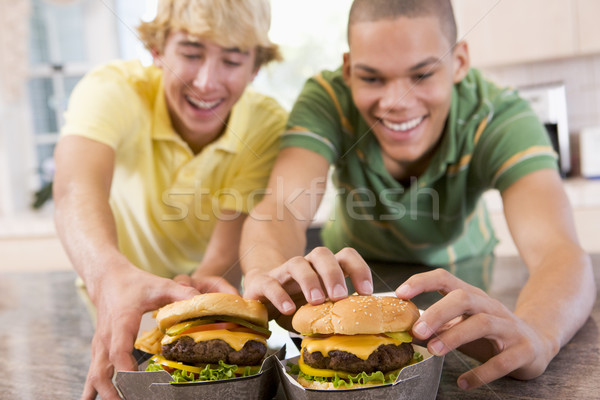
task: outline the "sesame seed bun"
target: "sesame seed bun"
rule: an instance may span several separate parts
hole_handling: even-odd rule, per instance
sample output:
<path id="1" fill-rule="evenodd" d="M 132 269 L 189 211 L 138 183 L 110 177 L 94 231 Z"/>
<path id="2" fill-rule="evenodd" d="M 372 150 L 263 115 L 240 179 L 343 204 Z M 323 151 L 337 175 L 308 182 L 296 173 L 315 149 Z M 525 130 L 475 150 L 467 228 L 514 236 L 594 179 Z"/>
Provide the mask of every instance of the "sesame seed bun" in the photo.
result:
<path id="1" fill-rule="evenodd" d="M 208 293 L 198 295 L 192 298 L 172 303 L 161 308 L 156 315 L 156 320 L 158 327 L 163 333 L 170 327 L 180 322 L 200 317 L 220 315 L 237 317 L 264 327 L 268 327 L 268 315 L 266 307 L 260 302 L 256 300 L 244 299 L 238 295 L 227 293 Z"/>
<path id="2" fill-rule="evenodd" d="M 341 334 L 345 335 L 366 334 L 376 334 L 388 332 L 400 332 L 409 331 L 419 316 L 419 311 L 415 304 L 407 300 L 402 300 L 395 297 L 366 296 L 354 295 L 334 303 L 329 301 L 319 305 L 312 305 L 308 304 L 300 307 L 293 317 L 292 325 L 295 330 L 303 334 Z"/>

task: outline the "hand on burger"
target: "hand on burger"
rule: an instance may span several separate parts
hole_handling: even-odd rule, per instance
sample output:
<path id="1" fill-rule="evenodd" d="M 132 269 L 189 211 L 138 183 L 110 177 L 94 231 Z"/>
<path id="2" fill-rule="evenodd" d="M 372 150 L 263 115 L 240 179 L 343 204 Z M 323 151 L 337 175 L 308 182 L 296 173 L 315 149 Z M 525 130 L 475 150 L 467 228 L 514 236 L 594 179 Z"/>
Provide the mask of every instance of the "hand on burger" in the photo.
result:
<path id="1" fill-rule="evenodd" d="M 345 248 L 335 254 L 325 247 L 317 247 L 304 257 L 295 257 L 285 262 L 278 267 L 269 271 L 247 271 L 244 280 L 244 297 L 252 299 L 258 299 L 267 304 L 271 303 L 273 307 L 269 308 L 269 317 L 280 322 L 280 314 L 287 316 L 293 315 L 297 308 L 307 302 L 314 305 L 323 303 L 326 299 L 339 300 L 349 296 L 345 281 L 346 276 L 350 277 L 358 293 L 362 295 L 370 295 L 373 291 L 371 269 L 354 248 Z"/>
<path id="2" fill-rule="evenodd" d="M 420 293 L 436 291 L 440 292 L 444 297 L 425 310 L 415 323 L 412 330 L 415 339 L 428 340 L 427 348 L 431 354 L 442 356 L 456 349 L 480 361 L 481 365 L 461 375 L 458 379 L 458 385 L 464 389 L 474 388 L 507 375 L 520 379 L 531 379 L 542 374 L 555 353 L 547 350 L 551 348 L 557 349 L 548 339 L 549 335 L 545 335 L 510 310 L 500 302 L 490 297 L 482 290 L 466 283 L 445 270 L 439 269 L 414 275 L 396 290 L 396 296 L 409 300 Z"/>
<path id="3" fill-rule="evenodd" d="M 102 279 L 97 280 L 97 284 L 87 282 L 88 293 L 97 310 L 96 330 L 92 342 L 92 351 L 90 365 L 82 396 L 82 400 L 93 400 L 98 393 L 105 400 L 121 400 L 112 382 L 114 372 L 120 370 L 135 370 L 137 361 L 132 358 L 133 345 L 137 335 L 142 315 L 147 312 L 155 310 L 168 303 L 189 298 L 199 293 L 199 289 L 205 291 L 238 292 L 221 277 L 205 277 L 201 286 L 198 281 L 195 288 L 182 285 L 172 280 L 159 277 L 141 270 L 127 262 L 123 262 L 119 265 L 115 262 L 109 270 L 105 271 Z"/>

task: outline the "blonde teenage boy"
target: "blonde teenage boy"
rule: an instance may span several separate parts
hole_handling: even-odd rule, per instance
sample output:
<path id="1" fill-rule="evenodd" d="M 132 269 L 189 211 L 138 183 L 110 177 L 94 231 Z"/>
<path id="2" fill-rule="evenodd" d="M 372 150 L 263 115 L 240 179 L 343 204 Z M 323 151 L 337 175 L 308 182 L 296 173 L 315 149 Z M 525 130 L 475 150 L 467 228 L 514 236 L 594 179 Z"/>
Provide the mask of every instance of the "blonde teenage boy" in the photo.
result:
<path id="1" fill-rule="evenodd" d="M 97 326 L 92 345 L 92 359 L 82 399 L 93 399 L 97 393 L 105 400 L 119 398 L 110 380 L 115 370 L 130 370 L 136 366 L 131 353 L 142 314 L 170 302 L 191 297 L 201 291 L 235 291 L 239 283 L 238 249 L 242 223 L 266 184 L 277 150 L 287 114 L 276 102 L 247 88 L 263 65 L 279 57 L 278 48 L 268 38 L 270 11 L 268 0 L 166 0 L 159 2 L 157 17 L 139 27 L 140 38 L 153 55 L 154 65 L 146 67 L 135 61 L 118 61 L 95 69 L 82 80 L 73 92 L 55 156 L 57 167 L 54 189 L 57 230 L 97 312 Z"/>

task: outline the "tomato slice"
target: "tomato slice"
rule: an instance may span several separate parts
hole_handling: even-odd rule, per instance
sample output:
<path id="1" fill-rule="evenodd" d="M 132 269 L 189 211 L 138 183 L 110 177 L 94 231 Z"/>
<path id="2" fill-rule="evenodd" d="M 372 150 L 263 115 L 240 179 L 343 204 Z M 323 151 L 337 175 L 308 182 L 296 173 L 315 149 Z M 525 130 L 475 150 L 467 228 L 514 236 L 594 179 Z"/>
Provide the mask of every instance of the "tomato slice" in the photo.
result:
<path id="1" fill-rule="evenodd" d="M 194 326 L 180 333 L 183 335 L 191 333 L 204 331 L 211 330 L 233 330 L 237 328 L 242 328 L 239 324 L 228 322 L 221 322 L 217 323 L 207 324 L 202 325 Z"/>

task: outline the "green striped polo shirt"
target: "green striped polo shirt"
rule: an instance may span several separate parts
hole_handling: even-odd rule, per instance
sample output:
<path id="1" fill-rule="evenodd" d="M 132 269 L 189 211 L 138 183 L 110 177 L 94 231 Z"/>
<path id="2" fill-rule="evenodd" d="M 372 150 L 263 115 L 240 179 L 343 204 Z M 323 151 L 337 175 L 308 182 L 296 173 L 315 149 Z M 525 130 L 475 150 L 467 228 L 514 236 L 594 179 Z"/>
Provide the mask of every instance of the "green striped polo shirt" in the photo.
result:
<path id="1" fill-rule="evenodd" d="M 412 179 L 410 185 L 404 186 L 393 178 L 384 167 L 379 144 L 353 103 L 350 91 L 339 70 L 324 71 L 307 81 L 291 112 L 286 131 L 282 138 L 282 147 L 302 147 L 322 155 L 334 166 L 332 178 L 336 191 L 334 209 L 322 229 L 322 242 L 334 252 L 347 246 L 354 247 L 365 259 L 399 262 L 416 262 L 432 265 L 447 265 L 471 257 L 491 254 L 497 241 L 482 197 L 484 191 L 493 188 L 503 191 L 522 176 L 540 169 L 557 169 L 557 157 L 544 128 L 526 101 L 520 98 L 516 91 L 499 87 L 485 80 L 479 71 L 472 69 L 465 78 L 453 88 L 450 112 L 440 144 L 427 169 L 421 176 Z"/>

